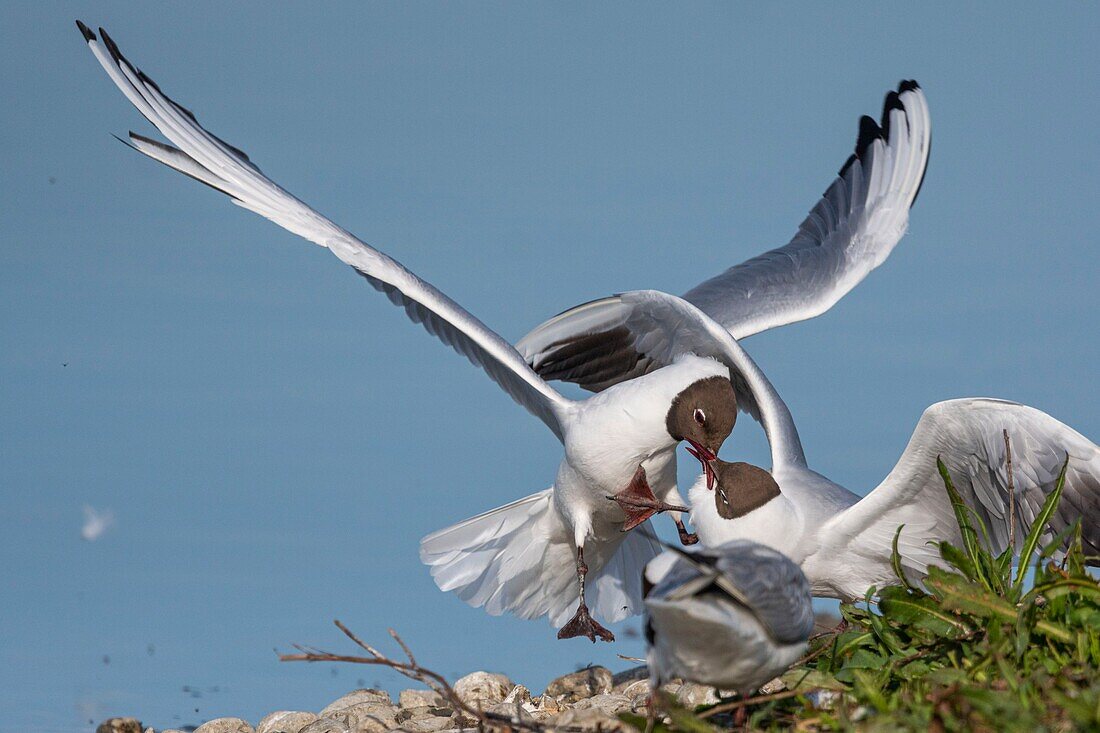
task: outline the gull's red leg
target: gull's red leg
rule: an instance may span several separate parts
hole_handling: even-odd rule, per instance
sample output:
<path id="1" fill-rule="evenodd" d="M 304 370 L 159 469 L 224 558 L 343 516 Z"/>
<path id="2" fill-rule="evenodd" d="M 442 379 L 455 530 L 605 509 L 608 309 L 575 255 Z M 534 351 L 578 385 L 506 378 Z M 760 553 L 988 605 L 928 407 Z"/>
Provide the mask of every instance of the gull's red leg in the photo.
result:
<path id="1" fill-rule="evenodd" d="M 585 602 L 585 577 L 589 569 L 584 561 L 582 546 L 577 549 L 577 571 L 580 587 L 580 602 L 577 610 L 569 622 L 558 631 L 557 638 L 562 639 L 584 636 L 594 643 L 597 637 L 606 642 L 614 641 L 614 636 L 612 632 L 601 625 L 592 618 Z"/>
<path id="2" fill-rule="evenodd" d="M 608 498 L 616 502 L 622 510 L 626 516 L 622 531 L 628 531 L 641 524 L 657 513 L 668 511 L 677 511 L 688 512 L 689 508 L 659 501 L 648 484 L 646 473 L 643 467 L 639 466 L 627 487 L 618 493 Z"/>

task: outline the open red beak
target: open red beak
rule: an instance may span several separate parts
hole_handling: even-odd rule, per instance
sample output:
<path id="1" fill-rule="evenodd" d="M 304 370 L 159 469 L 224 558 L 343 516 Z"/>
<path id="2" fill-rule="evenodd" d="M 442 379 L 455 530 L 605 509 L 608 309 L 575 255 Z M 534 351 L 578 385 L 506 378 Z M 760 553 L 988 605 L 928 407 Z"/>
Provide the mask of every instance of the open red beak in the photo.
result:
<path id="1" fill-rule="evenodd" d="M 689 446 L 686 448 L 702 465 L 706 478 L 707 490 L 713 490 L 716 483 L 716 475 L 712 463 L 717 459 L 717 455 L 713 451 L 690 439 L 688 439 Z"/>

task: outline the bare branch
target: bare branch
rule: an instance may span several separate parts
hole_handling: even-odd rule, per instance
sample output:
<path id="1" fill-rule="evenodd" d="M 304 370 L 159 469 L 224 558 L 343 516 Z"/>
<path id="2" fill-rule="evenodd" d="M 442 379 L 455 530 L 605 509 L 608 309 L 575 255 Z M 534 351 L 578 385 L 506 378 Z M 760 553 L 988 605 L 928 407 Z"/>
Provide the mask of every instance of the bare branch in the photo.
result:
<path id="1" fill-rule="evenodd" d="M 335 625 L 355 644 L 369 653 L 369 657 L 336 654 L 311 647 L 296 644 L 292 645 L 300 654 L 279 654 L 280 661 L 323 662 L 337 662 L 383 666 L 387 667 L 410 679 L 422 683 L 448 700 L 454 710 L 477 722 L 477 728 L 499 730 L 507 728 L 527 730 L 539 733 L 548 730 L 547 726 L 537 721 L 521 718 L 518 714 L 510 715 L 476 709 L 462 700 L 443 676 L 419 665 L 410 649 L 392 628 L 389 632 L 408 658 L 408 662 L 402 662 L 391 659 L 360 639 L 339 620 L 334 620 Z"/>
<path id="2" fill-rule="evenodd" d="M 717 705 L 699 714 L 698 717 L 705 719 L 721 713 L 734 711 L 747 706 L 789 698 L 815 691 L 822 688 L 808 688 L 797 690 L 787 690 L 771 694 L 746 698 Z"/>
<path id="3" fill-rule="evenodd" d="M 334 624 L 347 636 L 355 643 L 376 658 L 381 658 L 382 656 L 378 651 L 361 640 L 339 620 L 335 618 Z"/>
<path id="4" fill-rule="evenodd" d="M 394 629 L 390 628 L 388 631 L 392 638 L 399 644 L 409 660 L 410 664 L 415 665 L 417 664 L 414 656 L 408 646 L 403 641 Z"/>

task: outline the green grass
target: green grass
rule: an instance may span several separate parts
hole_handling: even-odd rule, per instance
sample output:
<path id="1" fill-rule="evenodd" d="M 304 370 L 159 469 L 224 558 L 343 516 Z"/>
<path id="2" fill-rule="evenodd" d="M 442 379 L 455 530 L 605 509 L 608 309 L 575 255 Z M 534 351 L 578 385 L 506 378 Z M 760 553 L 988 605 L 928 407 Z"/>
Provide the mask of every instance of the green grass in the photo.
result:
<path id="1" fill-rule="evenodd" d="M 1065 469 L 1022 544 L 1015 573 L 1011 549 L 996 557 L 985 549 L 987 530 L 959 497 L 942 462 L 939 467 L 962 533 L 962 548 L 941 542 L 939 549 L 945 568 L 932 568 L 922 590 L 909 584 L 901 573 L 895 534 L 894 565 L 901 584 L 869 591 L 865 603 L 840 606 L 847 629 L 813 639 L 806 660 L 783 676 L 791 691 L 784 697 L 746 705 L 750 730 L 972 731 L 1055 731 L 1100 729 L 1100 585 L 1086 570 L 1079 522 L 1041 548 L 1039 540 L 1060 499 L 1065 478 Z M 656 729 L 697 732 L 732 727 L 728 702 L 708 709 L 673 711 L 672 722 Z"/>

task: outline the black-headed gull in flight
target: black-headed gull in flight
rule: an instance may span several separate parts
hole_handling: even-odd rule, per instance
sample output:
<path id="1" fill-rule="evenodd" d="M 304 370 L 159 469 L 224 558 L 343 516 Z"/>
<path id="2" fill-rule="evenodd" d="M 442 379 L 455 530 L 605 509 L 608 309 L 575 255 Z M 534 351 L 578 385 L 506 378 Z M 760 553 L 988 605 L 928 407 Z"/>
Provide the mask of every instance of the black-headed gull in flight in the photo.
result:
<path id="1" fill-rule="evenodd" d="M 880 122 L 861 117 L 854 151 L 787 245 L 752 258 L 696 286 L 683 296 L 738 339 L 822 314 L 885 261 L 907 230 L 910 207 L 914 204 L 925 176 L 931 145 L 931 122 L 925 96 L 916 81 L 903 81 L 886 95 Z M 639 311 L 619 295 L 579 305 L 539 325 L 518 342 L 516 348 L 543 379 L 568 381 L 595 392 L 663 367 L 692 348 L 682 337 L 674 341 L 663 338 L 661 329 L 649 329 L 644 311 Z M 737 384 L 740 407 L 756 415 L 752 397 Z M 659 493 L 670 502 L 683 503 L 674 487 L 660 487 Z M 687 533 L 677 511 L 670 514 L 683 538 Z M 708 457 L 694 446 L 688 450 L 706 466 Z"/>
<path id="2" fill-rule="evenodd" d="M 582 636 L 612 641 L 613 635 L 593 618 L 587 603 L 608 623 L 641 612 L 641 568 L 660 551 L 652 539 L 640 533 L 622 533 L 623 526 L 642 522 L 655 512 L 686 507 L 668 504 L 669 493 L 675 493 L 675 445 L 687 439 L 704 462 L 714 457 L 735 423 L 737 406 L 728 368 L 715 359 L 686 354 L 664 368 L 580 402 L 563 397 L 534 372 L 515 348 L 444 294 L 382 252 L 367 245 L 271 181 L 244 153 L 204 129 L 191 112 L 168 98 L 152 80 L 123 57 L 115 43 L 100 29 L 99 36 L 78 20 L 78 25 L 92 52 L 119 89 L 174 146 L 131 133 L 129 143 L 140 152 L 230 196 L 230 200 L 331 251 L 432 334 L 478 365 L 520 405 L 544 422 L 563 444 L 565 454 L 552 488 L 425 538 L 420 552 L 440 587 L 494 613 L 508 611 L 524 617 L 549 616 L 563 638 Z"/>
<path id="3" fill-rule="evenodd" d="M 744 540 L 737 540 L 699 553 L 670 549 L 646 566 L 646 582 L 652 586 L 645 598 L 647 653 L 651 690 L 675 677 L 747 695 L 786 670 L 803 655 L 815 623 L 809 584 L 799 567 L 784 555 L 764 545 Z"/>

